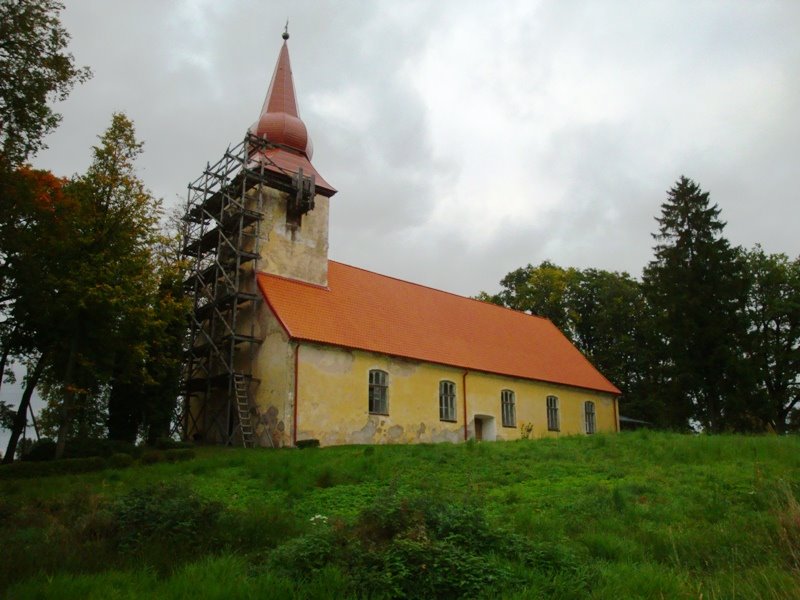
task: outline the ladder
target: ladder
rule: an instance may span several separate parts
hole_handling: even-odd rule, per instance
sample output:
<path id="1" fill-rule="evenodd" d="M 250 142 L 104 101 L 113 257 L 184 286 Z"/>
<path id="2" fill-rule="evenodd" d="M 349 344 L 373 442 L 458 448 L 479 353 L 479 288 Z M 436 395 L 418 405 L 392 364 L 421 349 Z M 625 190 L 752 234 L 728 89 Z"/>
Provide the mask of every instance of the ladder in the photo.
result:
<path id="1" fill-rule="evenodd" d="M 239 424 L 242 441 L 244 447 L 255 447 L 254 434 L 254 430 L 251 418 L 248 389 L 249 385 L 244 375 L 237 373 L 234 376 L 235 397 Z"/>

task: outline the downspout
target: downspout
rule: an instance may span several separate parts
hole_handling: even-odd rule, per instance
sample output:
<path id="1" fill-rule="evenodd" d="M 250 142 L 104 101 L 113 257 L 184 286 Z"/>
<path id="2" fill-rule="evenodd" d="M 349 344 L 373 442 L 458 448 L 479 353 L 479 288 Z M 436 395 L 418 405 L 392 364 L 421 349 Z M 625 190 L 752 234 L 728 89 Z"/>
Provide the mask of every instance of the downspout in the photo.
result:
<path id="1" fill-rule="evenodd" d="M 620 429 L 618 413 L 618 404 L 619 396 L 615 396 L 613 400 L 614 409 L 615 425 L 615 430 L 618 434 L 620 431 Z"/>
<path id="2" fill-rule="evenodd" d="M 298 342 L 295 346 L 294 355 L 294 375 L 293 410 L 293 419 L 292 434 L 293 446 L 297 446 L 297 435 L 298 413 L 298 383 L 299 361 L 299 349 L 300 345 Z"/>
<path id="3" fill-rule="evenodd" d="M 467 394 L 466 379 L 469 372 L 465 371 L 462 378 L 463 402 L 464 424 L 464 440 L 467 441 L 468 439 L 468 426 L 467 403 Z"/>

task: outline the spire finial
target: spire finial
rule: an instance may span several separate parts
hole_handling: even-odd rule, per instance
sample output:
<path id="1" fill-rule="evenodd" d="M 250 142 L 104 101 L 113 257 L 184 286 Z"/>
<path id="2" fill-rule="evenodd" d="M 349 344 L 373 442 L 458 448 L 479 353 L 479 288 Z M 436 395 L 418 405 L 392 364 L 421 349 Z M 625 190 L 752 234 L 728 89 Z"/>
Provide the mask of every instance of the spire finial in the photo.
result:
<path id="1" fill-rule="evenodd" d="M 284 31 L 282 35 L 282 39 L 284 40 L 288 40 L 290 36 L 289 37 L 288 28 L 288 24 L 289 22 L 287 18 Z"/>

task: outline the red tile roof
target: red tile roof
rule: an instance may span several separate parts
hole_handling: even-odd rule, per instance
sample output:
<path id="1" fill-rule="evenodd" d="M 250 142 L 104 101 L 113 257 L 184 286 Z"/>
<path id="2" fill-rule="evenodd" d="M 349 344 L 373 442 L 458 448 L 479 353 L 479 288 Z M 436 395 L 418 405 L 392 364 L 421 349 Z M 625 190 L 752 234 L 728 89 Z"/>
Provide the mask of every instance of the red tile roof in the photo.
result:
<path id="1" fill-rule="evenodd" d="M 473 370 L 574 386 L 616 394 L 621 392 L 601 374 L 590 363 L 549 320 L 375 273 L 329 260 L 328 288 L 263 273 L 258 274 L 259 286 L 269 306 L 292 339 L 346 347 Z"/>

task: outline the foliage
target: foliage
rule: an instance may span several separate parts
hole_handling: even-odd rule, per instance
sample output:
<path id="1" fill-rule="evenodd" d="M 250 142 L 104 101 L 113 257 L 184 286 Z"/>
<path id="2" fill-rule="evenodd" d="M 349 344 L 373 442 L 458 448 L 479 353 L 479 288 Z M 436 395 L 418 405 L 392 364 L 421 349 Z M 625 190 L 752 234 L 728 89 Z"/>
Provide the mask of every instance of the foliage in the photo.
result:
<path id="1" fill-rule="evenodd" d="M 318 439 L 306 439 L 302 440 L 297 440 L 296 447 L 300 449 L 307 448 L 316 448 L 320 446 L 320 443 Z"/>
<path id="2" fill-rule="evenodd" d="M 648 307 L 639 282 L 626 273 L 611 272 L 595 269 L 561 268 L 548 260 L 536 266 L 528 265 L 510 273 L 501 280 L 502 290 L 497 295 L 481 294 L 477 298 L 510 308 L 548 318 L 623 392 L 623 406 L 626 416 L 650 420 L 655 417 L 655 411 L 648 404 L 653 384 L 652 364 L 648 356 L 648 340 L 651 335 Z"/>
<path id="3" fill-rule="evenodd" d="M 116 542 L 122 551 L 131 552 L 145 548 L 154 543 L 171 546 L 178 544 L 190 545 L 206 538 L 208 530 L 213 530 L 223 507 L 218 503 L 208 501 L 200 497 L 185 485 L 174 483 L 167 484 L 163 483 L 140 489 L 135 489 L 119 499 L 112 507 L 111 512 L 116 528 Z"/>
<path id="4" fill-rule="evenodd" d="M 530 439 L 534 428 L 533 422 L 522 422 L 519 427 L 520 431 L 520 438 L 525 440 Z"/>
<path id="5" fill-rule="evenodd" d="M 300 576 L 309 570 L 318 571 L 335 566 L 353 581 L 355 590 L 364 595 L 397 598 L 447 598 L 475 597 L 495 586 L 509 583 L 510 572 L 496 560 L 496 556 L 526 554 L 526 541 L 513 534 L 492 529 L 481 510 L 474 504 L 417 495 L 402 496 L 391 492 L 376 498 L 374 503 L 363 510 L 353 525 L 339 523 L 330 528 L 322 515 L 313 516 L 314 530 L 280 547 L 273 557 L 273 563 L 289 575 Z"/>
<path id="6" fill-rule="evenodd" d="M 420 590 L 481 590 L 480 578 L 493 573 L 499 577 L 484 593 L 469 592 L 473 597 L 618 598 L 630 597 L 795 598 L 800 576 L 792 567 L 796 548 L 796 474 L 800 468 L 800 438 L 793 436 L 682 435 L 645 431 L 637 433 L 476 444 L 393 446 L 323 448 L 313 452 L 198 448 L 196 460 L 41 478 L 3 477 L 3 473 L 30 462 L 0 467 L 0 536 L 9 547 L 19 548 L 14 560 L 0 562 L 0 593 L 12 597 L 69 597 L 75 589 L 91 590 L 97 598 L 123 594 L 158 597 L 226 597 L 258 596 L 259 584 L 292 590 L 288 597 L 357 597 L 372 588 L 374 596 L 403 595 L 415 570 Z M 182 496 L 222 505 L 213 523 L 199 525 L 203 535 L 185 544 L 181 533 L 163 540 L 156 533 L 122 552 L 115 522 L 116 502 L 134 492 L 144 512 L 148 489 L 175 484 L 185 487 Z M 203 587 L 205 569 L 231 568 L 223 587 Z M 319 488 L 314 483 L 321 472 L 330 472 L 333 485 Z M 469 565 L 478 567 L 462 578 L 453 574 Z M 321 566 L 332 551 L 334 560 Z"/>
<path id="7" fill-rule="evenodd" d="M 16 411 L 11 405 L 4 401 L 0 401 L 0 429 L 11 430 L 16 415 Z"/>
<path id="8" fill-rule="evenodd" d="M 0 3 L 0 161 L 18 166 L 44 146 L 42 138 L 56 127 L 62 117 L 47 104 L 53 100 L 65 100 L 74 85 L 86 81 L 92 74 L 87 67 L 76 67 L 72 55 L 66 51 L 70 37 L 59 21 L 63 3 L 53 0 L 9 0 Z"/>
<path id="9" fill-rule="evenodd" d="M 745 344 L 746 324 L 744 316 L 746 293 L 743 262 L 738 251 L 732 247 L 723 235 L 725 223 L 721 221 L 719 206 L 710 204 L 709 195 L 691 180 L 682 176 L 671 190 L 658 218 L 659 230 L 656 234 L 655 259 L 645 268 L 643 282 L 648 301 L 653 311 L 653 328 L 657 332 L 656 357 L 663 376 L 657 392 L 663 395 L 664 419 L 671 427 L 687 429 L 691 419 L 698 421 L 707 431 L 718 432 L 737 424 L 737 417 L 745 412 L 750 388 L 746 380 L 746 371 L 741 350 Z"/>
<path id="10" fill-rule="evenodd" d="M 747 314 L 749 329 L 748 342 L 745 350 L 748 364 L 752 369 L 756 392 L 748 415 L 759 420 L 767 427 L 782 433 L 790 426 L 789 418 L 800 400 L 800 304 L 800 257 L 793 260 L 782 254 L 766 254 L 759 245 L 744 255 L 749 279 Z"/>
<path id="11" fill-rule="evenodd" d="M 72 458 L 55 461 L 37 461 L 19 462 L 3 466 L 0 470 L 0 479 L 37 478 L 53 476 L 60 476 L 70 474 L 86 473 L 103 470 L 108 466 L 104 458 L 93 456 L 82 458 Z"/>
<path id="12" fill-rule="evenodd" d="M 159 229 L 160 201 L 153 197 L 136 174 L 135 162 L 142 149 L 129 118 L 117 113 L 93 152 L 93 161 L 85 174 L 66 182 L 43 172 L 21 168 L 0 179 L 11 200 L 10 209 L 0 217 L 0 255 L 4 260 L 0 273 L 10 325 L 2 331 L 4 346 L 13 347 L 14 354 L 33 353 L 46 357 L 44 394 L 50 404 L 42 425 L 58 438 L 60 447 L 69 438 L 97 436 L 110 426 L 112 437 L 133 442 L 141 432 L 150 442 L 168 433 L 175 406 L 180 375 L 180 354 L 187 304 L 180 290 L 180 269 L 169 249 L 174 242 Z"/>

